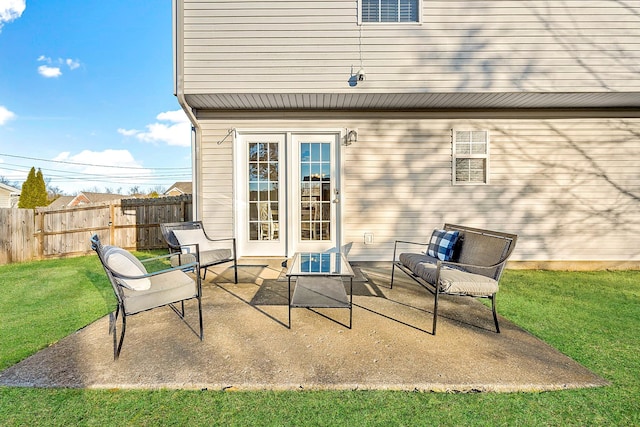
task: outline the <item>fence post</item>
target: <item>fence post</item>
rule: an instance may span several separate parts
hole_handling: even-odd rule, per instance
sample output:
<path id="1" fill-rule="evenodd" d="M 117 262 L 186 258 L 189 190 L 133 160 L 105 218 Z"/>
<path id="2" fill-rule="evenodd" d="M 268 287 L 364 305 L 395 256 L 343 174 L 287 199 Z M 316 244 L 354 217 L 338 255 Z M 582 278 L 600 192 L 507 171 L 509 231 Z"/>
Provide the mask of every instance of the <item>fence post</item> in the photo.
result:
<path id="1" fill-rule="evenodd" d="M 112 201 L 109 205 L 109 223 L 108 221 L 109 229 L 109 233 L 110 239 L 109 241 L 111 245 L 116 245 L 115 240 L 115 231 L 116 225 L 114 224 L 115 216 L 115 205 Z"/>
<path id="2" fill-rule="evenodd" d="M 45 241 L 45 232 L 44 228 L 45 220 L 45 216 L 44 212 L 35 210 L 35 218 L 34 223 L 37 224 L 36 227 L 37 239 L 33 240 L 38 243 L 37 254 L 39 260 L 44 259 Z"/>

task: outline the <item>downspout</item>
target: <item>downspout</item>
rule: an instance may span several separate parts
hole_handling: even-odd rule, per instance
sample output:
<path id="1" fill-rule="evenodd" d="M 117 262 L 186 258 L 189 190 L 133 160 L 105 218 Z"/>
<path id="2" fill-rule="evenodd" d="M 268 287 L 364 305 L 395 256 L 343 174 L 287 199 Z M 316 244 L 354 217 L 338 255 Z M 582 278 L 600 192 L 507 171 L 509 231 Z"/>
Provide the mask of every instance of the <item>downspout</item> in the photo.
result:
<path id="1" fill-rule="evenodd" d="M 189 105 L 184 95 L 184 72 L 183 68 L 184 60 L 184 34 L 182 24 L 184 20 L 184 0 L 172 0 L 173 12 L 173 43 L 174 61 L 173 65 L 174 83 L 174 95 L 191 123 L 191 135 L 192 183 L 193 189 L 192 200 L 193 220 L 198 220 L 200 216 L 199 209 L 199 189 L 200 185 L 199 178 L 200 174 L 198 169 L 201 142 L 200 138 L 201 132 L 195 109 Z"/>

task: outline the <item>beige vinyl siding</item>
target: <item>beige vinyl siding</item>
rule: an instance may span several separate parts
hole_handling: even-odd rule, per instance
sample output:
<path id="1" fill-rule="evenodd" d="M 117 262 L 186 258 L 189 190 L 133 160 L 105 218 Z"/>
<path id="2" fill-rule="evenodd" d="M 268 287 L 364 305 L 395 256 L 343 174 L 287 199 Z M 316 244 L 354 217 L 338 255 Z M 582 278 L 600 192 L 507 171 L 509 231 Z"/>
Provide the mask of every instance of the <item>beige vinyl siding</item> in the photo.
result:
<path id="1" fill-rule="evenodd" d="M 10 193 L 0 189 L 0 208 L 11 208 L 11 198 Z"/>
<path id="2" fill-rule="evenodd" d="M 198 218 L 202 220 L 206 226 L 207 233 L 216 238 L 234 237 L 233 184 L 233 151 L 231 142 L 233 138 L 228 136 L 225 143 L 217 144 L 228 135 L 228 129 L 224 123 L 209 121 L 202 121 L 198 136 L 198 154 L 195 159 L 199 173 L 197 186 L 198 210 Z"/>
<path id="3" fill-rule="evenodd" d="M 550 2 L 545 0 L 519 1 L 423 1 L 422 23 L 382 24 L 357 25 L 357 2 L 341 0 L 329 1 L 202 1 L 186 0 L 184 7 L 184 94 L 261 92 L 273 93 L 321 92 L 325 93 L 410 92 L 541 92 L 640 91 L 640 3 L 613 1 L 576 1 Z M 366 81 L 351 88 L 348 79 L 362 65 L 366 71 Z"/>
<path id="4" fill-rule="evenodd" d="M 358 141 L 342 150 L 344 164 L 342 187 L 343 243 L 353 242 L 350 258 L 354 260 L 390 260 L 395 239 L 426 240 L 433 228 L 449 222 L 513 232 L 521 236 L 513 260 L 530 261 L 560 260 L 565 261 L 640 261 L 640 155 L 640 119 L 572 118 L 528 118 L 522 114 L 513 118 L 473 118 L 461 113 L 447 118 L 441 114 L 413 113 L 403 115 L 398 113 L 264 113 L 240 119 L 233 113 L 202 114 L 203 131 L 202 164 L 203 168 L 202 199 L 205 223 L 220 234 L 228 234 L 233 221 L 231 164 L 232 142 L 230 138 L 218 145 L 230 128 L 290 131 L 345 128 L 358 128 Z M 451 186 L 451 128 L 489 130 L 491 143 L 490 168 L 490 185 Z M 363 245 L 364 232 L 374 232 L 374 245 Z"/>

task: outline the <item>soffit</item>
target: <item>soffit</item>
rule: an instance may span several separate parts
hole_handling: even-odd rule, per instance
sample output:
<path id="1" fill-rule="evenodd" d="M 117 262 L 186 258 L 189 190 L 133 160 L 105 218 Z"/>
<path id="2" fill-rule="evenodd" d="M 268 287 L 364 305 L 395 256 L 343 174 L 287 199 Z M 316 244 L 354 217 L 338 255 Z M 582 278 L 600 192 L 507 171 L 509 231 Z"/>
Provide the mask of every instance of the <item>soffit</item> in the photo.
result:
<path id="1" fill-rule="evenodd" d="M 234 110 L 292 110 L 325 109 L 346 110 L 352 109 L 363 110 L 372 109 L 381 110 L 430 109 L 554 109 L 581 108 L 640 108 L 640 92 L 597 92 L 595 93 L 384 93 L 226 93 L 185 95 L 188 105 L 195 109 Z"/>

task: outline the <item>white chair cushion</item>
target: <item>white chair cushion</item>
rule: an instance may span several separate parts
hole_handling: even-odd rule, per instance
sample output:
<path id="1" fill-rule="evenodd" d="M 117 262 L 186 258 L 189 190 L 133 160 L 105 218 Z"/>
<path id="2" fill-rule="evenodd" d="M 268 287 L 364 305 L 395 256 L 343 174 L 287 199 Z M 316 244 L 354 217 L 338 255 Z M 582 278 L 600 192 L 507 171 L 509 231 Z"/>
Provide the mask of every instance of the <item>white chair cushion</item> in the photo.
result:
<path id="1" fill-rule="evenodd" d="M 231 249 L 215 249 L 213 250 L 209 250 L 200 253 L 200 261 L 201 265 L 205 266 L 218 263 L 223 260 L 229 260 L 231 257 Z"/>
<path id="2" fill-rule="evenodd" d="M 203 252 L 214 248 L 211 248 L 211 242 L 206 237 L 202 229 L 190 229 L 188 230 L 174 230 L 173 232 L 180 245 L 183 253 L 195 253 L 195 244 L 199 244 L 199 250 Z"/>
<path id="3" fill-rule="evenodd" d="M 118 247 L 111 247 L 106 252 L 104 256 L 106 265 L 118 274 L 128 276 L 142 276 L 148 273 L 140 261 L 127 251 Z M 148 278 L 134 279 L 116 278 L 124 287 L 135 291 L 148 290 L 151 286 L 151 280 Z"/>
<path id="4" fill-rule="evenodd" d="M 168 272 L 152 276 L 151 279 L 152 285 L 150 289 L 141 291 L 124 290 L 125 306 L 126 314 L 133 314 L 172 303 L 191 298 L 196 297 L 198 293 L 196 281 L 180 270 L 174 270 Z"/>
<path id="5" fill-rule="evenodd" d="M 196 262 L 197 260 L 194 254 L 176 254 L 170 257 L 170 262 L 172 267 L 176 267 L 176 266 L 188 264 Z"/>
<path id="6" fill-rule="evenodd" d="M 200 266 L 206 266 L 217 263 L 220 261 L 231 259 L 233 252 L 229 249 L 216 247 L 216 242 L 212 242 L 206 238 L 202 229 L 193 229 L 191 230 L 175 230 L 173 231 L 176 238 L 181 246 L 181 250 L 183 254 L 195 253 L 195 244 L 199 244 L 200 256 Z M 196 260 L 186 257 L 181 258 L 182 264 Z M 172 260 L 172 266 L 174 262 L 177 266 L 177 260 Z"/>

